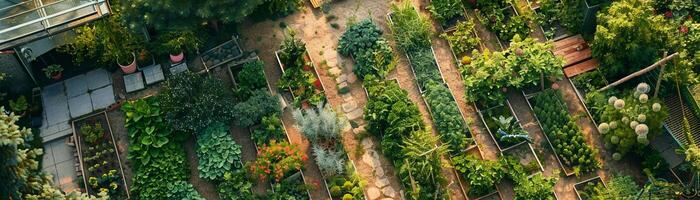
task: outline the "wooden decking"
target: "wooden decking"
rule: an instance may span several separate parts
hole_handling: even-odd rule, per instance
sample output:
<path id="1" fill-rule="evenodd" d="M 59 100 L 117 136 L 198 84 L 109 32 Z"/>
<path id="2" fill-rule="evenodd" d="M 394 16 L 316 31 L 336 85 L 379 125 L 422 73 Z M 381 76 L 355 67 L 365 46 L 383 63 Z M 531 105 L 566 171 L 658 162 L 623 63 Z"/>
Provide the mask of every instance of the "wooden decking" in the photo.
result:
<path id="1" fill-rule="evenodd" d="M 313 8 L 318 8 L 323 4 L 324 0 L 310 0 L 311 4 L 312 4 Z"/>
<path id="2" fill-rule="evenodd" d="M 599 64 L 597 60 L 592 58 L 592 52 L 588 45 L 581 35 L 577 35 L 562 39 L 553 43 L 555 48 L 553 52 L 555 55 L 563 57 L 565 61 L 564 72 L 567 77 L 572 77 L 577 75 L 597 68 Z"/>

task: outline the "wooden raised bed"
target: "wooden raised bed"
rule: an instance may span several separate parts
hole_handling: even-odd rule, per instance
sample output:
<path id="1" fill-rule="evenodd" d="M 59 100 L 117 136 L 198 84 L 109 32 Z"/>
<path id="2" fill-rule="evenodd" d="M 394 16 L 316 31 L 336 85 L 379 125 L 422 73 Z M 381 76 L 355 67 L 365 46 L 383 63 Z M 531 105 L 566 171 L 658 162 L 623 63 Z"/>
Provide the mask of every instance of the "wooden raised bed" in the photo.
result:
<path id="1" fill-rule="evenodd" d="M 471 56 L 471 53 L 467 52 L 468 53 L 463 53 L 459 55 L 456 54 L 453 49 L 452 43 L 451 43 L 448 41 L 449 48 L 454 58 L 457 63 L 460 63 L 461 61 L 460 57 L 463 56 Z M 455 29 L 445 30 L 445 34 L 452 35 L 453 35 L 456 30 Z M 478 49 L 480 52 L 482 47 L 483 49 L 483 44 L 480 38 L 478 42 L 478 47 L 475 49 Z M 472 29 L 473 34 L 475 38 L 479 38 L 477 31 L 474 29 Z M 467 19 L 468 20 L 469 20 L 468 16 Z"/>
<path id="2" fill-rule="evenodd" d="M 323 179 L 324 185 L 328 195 L 329 199 L 334 200 L 340 200 L 343 198 L 336 198 L 332 197 L 332 195 L 328 186 L 328 177 L 325 177 L 324 175 Z M 345 154 L 347 159 L 347 163 L 348 161 L 352 166 L 353 172 L 354 170 L 356 174 L 357 173 L 356 168 L 356 164 L 355 166 L 354 161 L 351 160 L 347 154 Z M 364 187 L 362 187 L 360 183 L 358 183 L 358 187 L 360 187 L 363 189 L 363 193 L 362 200 L 369 199 L 364 191 Z M 347 178 L 347 177 L 348 176 L 344 177 Z"/>
<path id="3" fill-rule="evenodd" d="M 460 186 L 466 186 L 461 188 L 466 188 L 468 189 L 464 191 L 465 196 L 469 199 L 480 200 L 499 200 L 504 199 L 497 185 L 493 185 L 494 191 L 479 197 L 475 197 L 468 194 L 469 183 L 466 182 L 466 180 L 462 180 L 461 176 L 462 176 L 458 171 L 454 170 L 454 172 L 458 178 L 458 180 L 460 184 Z M 466 151 L 467 155 L 474 155 L 483 160 L 483 156 L 481 151 L 477 148 L 473 148 Z M 451 158 L 450 161 L 451 163 Z"/>
<path id="4" fill-rule="evenodd" d="M 259 56 L 254 56 L 240 63 L 227 67 L 227 69 L 229 76 L 232 81 L 234 88 L 238 88 L 238 84 L 235 78 L 237 74 L 241 71 L 243 66 L 248 63 L 260 60 Z M 262 70 L 265 77 L 266 84 L 269 91 L 272 92 L 271 86 L 268 80 L 267 79 L 267 75 L 265 71 L 266 70 Z"/>
<path id="5" fill-rule="evenodd" d="M 517 10 L 512 4 L 510 5 L 500 9 L 504 14 L 505 18 L 510 18 L 513 16 L 520 16 Z M 502 39 L 494 32 L 493 33 L 494 35 L 497 40 L 499 45 L 501 49 L 503 49 L 509 46 L 510 42 L 511 41 L 507 41 L 504 43 Z M 481 18 L 479 14 L 477 12 L 476 18 L 477 16 L 477 19 Z M 524 38 L 526 36 L 520 36 Z"/>
<path id="6" fill-rule="evenodd" d="M 320 82 L 321 88 L 316 88 L 315 94 L 316 93 L 324 93 L 325 89 L 325 86 L 321 80 L 319 74 L 315 65 L 315 63 L 310 56 L 307 49 L 304 55 L 306 59 L 304 60 L 308 60 L 311 64 L 313 69 L 313 73 L 316 79 Z M 282 74 L 285 74 L 285 67 L 282 63 L 280 59 L 279 54 L 282 50 L 278 50 L 276 51 L 275 52 L 275 56 L 276 58 L 281 71 L 282 71 Z M 292 101 L 293 103 L 296 96 L 295 96 L 293 88 L 289 87 L 288 88 L 289 91 L 292 96 Z"/>
<path id="7" fill-rule="evenodd" d="M 466 9 L 462 6 L 464 5 L 460 5 L 460 7 L 462 10 L 462 14 L 463 15 L 454 17 L 447 21 L 447 25 L 443 25 L 442 23 L 438 23 L 439 27 L 442 30 L 439 32 L 447 32 L 452 31 L 455 29 L 456 25 L 463 21 L 468 20 Z M 432 3 L 432 0 L 431 0 L 428 2 Z"/>
<path id="8" fill-rule="evenodd" d="M 553 41 L 555 41 L 560 40 L 569 36 L 570 32 L 563 27 L 562 27 L 560 22 L 558 20 L 554 26 L 555 27 L 544 27 L 544 25 L 540 24 L 539 28 L 542 32 L 546 40 Z M 535 13 L 539 13 L 540 8 L 539 1 L 540 0 L 527 0 L 527 2 L 531 10 Z M 551 37 L 547 37 L 547 35 L 545 31 L 545 28 L 550 29 L 550 28 L 554 28 L 554 35 Z M 561 3 L 561 1 L 557 0 L 556 3 Z"/>
<path id="9" fill-rule="evenodd" d="M 595 185 L 592 185 L 594 188 L 596 183 L 602 183 L 603 186 L 607 188 L 607 186 L 603 180 L 598 176 L 576 183 L 574 186 L 574 190 L 579 200 L 588 200 L 581 197 L 581 193 L 585 190 L 585 188 L 590 186 L 592 186 L 587 184 L 591 183 Z"/>
<path id="10" fill-rule="evenodd" d="M 118 185 L 118 197 L 113 198 L 123 198 L 130 199 L 129 189 L 125 179 L 122 163 L 116 143 L 106 112 L 105 111 L 93 114 L 72 121 L 73 137 L 76 138 L 76 147 L 78 152 L 78 157 L 83 180 L 83 185 L 89 195 L 97 195 L 98 191 L 89 186 L 89 177 L 93 177 L 100 178 L 103 174 L 107 174 L 111 170 L 117 170 L 117 174 L 120 180 L 115 181 Z M 97 156 L 93 154 L 88 154 L 89 151 L 98 151 L 100 148 L 92 146 L 83 138 L 83 134 L 80 129 L 82 126 L 88 124 L 92 125 L 99 124 L 104 130 L 102 137 L 97 141 L 98 145 L 102 145 L 103 150 L 100 152 L 103 156 Z M 100 164 L 101 166 L 91 170 L 95 164 Z M 101 165 L 106 163 L 106 165 Z"/>
<path id="11" fill-rule="evenodd" d="M 243 51 L 241 50 L 236 38 L 232 36 L 232 39 L 221 44 L 201 54 L 200 59 L 206 71 L 210 69 L 220 66 L 236 59 L 237 59 L 243 55 Z"/>
<path id="12" fill-rule="evenodd" d="M 531 112 L 532 112 L 539 127 L 541 129 L 544 136 L 553 152 L 554 153 L 558 163 L 567 177 L 575 174 L 573 171 L 573 169 L 569 169 L 570 167 L 563 164 L 559 155 L 557 151 L 553 146 L 551 140 L 550 140 L 546 130 L 542 126 L 538 116 L 537 115 L 534 111 L 534 109 L 531 103 L 530 102 L 530 98 L 531 98 L 538 93 L 535 93 L 527 95 L 523 92 L 523 96 L 524 96 L 529 107 Z M 565 106 L 567 105 L 563 102 L 559 102 Z"/>

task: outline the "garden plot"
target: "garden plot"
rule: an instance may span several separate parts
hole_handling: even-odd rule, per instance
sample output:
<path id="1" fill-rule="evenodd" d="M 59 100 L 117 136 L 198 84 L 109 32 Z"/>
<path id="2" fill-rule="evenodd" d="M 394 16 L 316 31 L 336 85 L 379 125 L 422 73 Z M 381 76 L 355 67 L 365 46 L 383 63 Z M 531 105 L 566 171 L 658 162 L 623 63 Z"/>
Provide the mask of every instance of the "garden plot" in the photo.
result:
<path id="1" fill-rule="evenodd" d="M 236 38 L 232 36 L 232 39 L 217 46 L 201 54 L 201 61 L 206 71 L 207 70 L 212 69 L 227 63 L 236 59 L 242 56 L 242 51 L 239 46 Z"/>
<path id="2" fill-rule="evenodd" d="M 471 60 L 471 54 L 473 49 L 480 49 L 483 45 L 474 27 L 475 27 L 474 21 L 469 18 L 464 21 L 460 21 L 453 29 L 447 30 L 439 36 L 447 40 L 450 47 L 450 50 L 456 62 L 463 64 L 468 64 Z M 465 60 L 467 56 L 470 59 Z"/>
<path id="3" fill-rule="evenodd" d="M 555 41 L 568 37 L 570 34 L 568 30 L 563 26 L 558 12 L 562 3 L 560 0 L 527 0 L 528 4 L 530 8 L 534 13 L 536 22 L 540 25 L 539 29 L 543 32 L 545 39 Z"/>
<path id="4" fill-rule="evenodd" d="M 572 117 L 568 113 L 566 106 L 563 101 L 561 94 L 558 90 L 553 90 L 549 89 L 532 95 L 524 95 L 530 108 L 533 112 L 537 121 L 556 157 L 558 162 L 567 176 L 583 173 L 590 172 L 598 168 L 599 164 L 594 157 L 595 153 L 584 139 L 580 128 Z"/>
<path id="5" fill-rule="evenodd" d="M 580 74 L 569 79 L 570 84 L 573 86 L 575 92 L 578 99 L 581 103 L 586 111 L 587 114 L 593 123 L 597 127 L 598 125 L 596 120 L 592 115 L 589 107 L 592 103 L 587 100 L 586 97 L 589 92 L 596 90 L 605 86 L 609 84 L 605 77 L 599 69 L 596 70 L 581 74 Z"/>
<path id="6" fill-rule="evenodd" d="M 113 198 L 130 198 L 129 191 L 124 175 L 123 169 L 111 128 L 105 112 L 102 112 L 75 120 L 72 122 L 74 135 L 77 140 L 76 144 L 79 154 L 80 166 L 82 173 L 84 187 L 90 195 L 96 195 L 102 188 L 107 189 L 109 195 Z"/>
<path id="7" fill-rule="evenodd" d="M 274 52 L 280 68 L 283 73 L 282 79 L 280 81 L 280 85 L 285 86 L 291 94 L 291 98 L 294 105 L 301 105 L 307 107 L 310 105 L 315 105 L 324 101 L 325 97 L 324 96 L 325 87 L 319 77 L 317 69 L 313 61 L 309 55 L 308 51 L 304 51 L 302 66 L 285 66 L 280 58 L 281 50 Z M 290 79 L 285 81 L 285 77 Z"/>
<path id="8" fill-rule="evenodd" d="M 504 199 L 502 196 L 500 191 L 497 185 L 493 185 L 493 187 L 488 189 L 491 191 L 486 191 L 479 195 L 478 194 L 474 195 L 469 192 L 466 192 L 467 191 L 471 191 L 469 190 L 470 188 L 469 184 L 466 179 L 461 178 L 462 174 L 458 173 L 460 172 L 455 171 L 456 174 L 457 172 L 457 177 L 459 177 L 460 185 L 463 185 L 466 190 L 465 191 L 465 194 L 467 194 L 468 199 L 489 200 L 499 200 Z M 483 156 L 478 148 L 473 148 L 466 151 L 466 154 L 472 156 L 476 156 L 478 159 L 483 160 Z"/>
<path id="9" fill-rule="evenodd" d="M 514 6 L 510 3 L 504 0 L 495 0 L 491 1 L 478 2 L 478 8 L 476 11 L 476 15 L 480 22 L 490 31 L 494 33 L 501 49 L 508 46 L 511 39 L 516 35 L 520 35 L 521 37 L 525 37 L 529 35 L 531 31 L 528 26 L 527 21 L 524 16 L 520 16 Z"/>
<path id="10" fill-rule="evenodd" d="M 592 178 L 579 182 L 574 185 L 574 190 L 576 194 L 580 200 L 588 200 L 591 194 L 593 194 L 595 190 L 595 188 L 602 184 L 603 187 L 607 187 L 605 183 L 600 177 L 597 176 Z"/>
<path id="11" fill-rule="evenodd" d="M 426 10 L 430 11 L 438 23 L 441 30 L 441 32 L 448 32 L 454 30 L 459 23 L 467 20 L 466 10 L 463 5 L 460 1 L 442 0 L 430 0 L 430 4 Z M 453 3 L 457 3 L 460 5 L 456 7 Z"/>

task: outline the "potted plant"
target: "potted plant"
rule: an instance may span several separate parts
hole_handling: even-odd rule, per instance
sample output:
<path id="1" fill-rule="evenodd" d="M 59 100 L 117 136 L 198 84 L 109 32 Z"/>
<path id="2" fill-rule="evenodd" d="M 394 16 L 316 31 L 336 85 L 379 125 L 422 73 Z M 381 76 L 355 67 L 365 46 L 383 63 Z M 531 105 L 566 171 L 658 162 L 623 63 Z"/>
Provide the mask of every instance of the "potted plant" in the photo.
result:
<path id="1" fill-rule="evenodd" d="M 124 52 L 118 53 L 116 57 L 116 61 L 123 73 L 128 74 L 133 73 L 137 70 L 136 58 L 135 54 L 132 52 L 128 52 Z"/>
<path id="2" fill-rule="evenodd" d="M 184 59 L 184 52 L 190 50 L 194 50 L 198 48 L 201 44 L 200 39 L 196 36 L 194 32 L 189 30 L 179 30 L 177 31 L 172 31 L 168 32 L 162 36 L 161 40 L 162 48 L 165 52 L 169 54 L 170 61 L 173 63 L 181 63 Z"/>
<path id="3" fill-rule="evenodd" d="M 19 116 L 23 116 L 25 115 L 28 108 L 28 104 L 27 100 L 25 96 L 21 96 L 14 100 L 9 100 L 9 105 L 11 110 L 15 113 L 21 115 Z"/>
<path id="4" fill-rule="evenodd" d="M 42 70 L 45 74 L 47 78 L 50 78 L 54 80 L 60 80 L 62 76 L 62 71 L 64 70 L 60 65 L 54 64 L 48 66 Z"/>
<path id="5" fill-rule="evenodd" d="M 138 53 L 136 57 L 138 66 L 142 67 L 146 67 L 154 64 L 154 60 L 153 57 L 149 51 L 145 49 L 141 49 Z"/>

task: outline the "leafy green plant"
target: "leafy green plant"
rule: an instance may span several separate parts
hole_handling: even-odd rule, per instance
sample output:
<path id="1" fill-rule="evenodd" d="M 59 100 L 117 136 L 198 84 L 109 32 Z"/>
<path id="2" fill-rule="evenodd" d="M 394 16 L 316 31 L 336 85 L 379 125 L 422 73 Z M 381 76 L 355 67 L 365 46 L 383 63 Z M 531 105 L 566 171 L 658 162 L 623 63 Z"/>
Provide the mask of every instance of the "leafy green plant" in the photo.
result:
<path id="1" fill-rule="evenodd" d="M 314 70 L 315 66 L 308 55 L 305 44 L 300 39 L 296 38 L 296 33 L 290 29 L 287 32 L 283 41 L 278 55 L 284 72 L 277 86 L 282 90 L 289 91 L 294 97 L 294 105 L 298 106 L 310 104 L 317 105 L 325 101 L 325 97 L 322 90 L 324 89 L 320 79 L 318 77 Z"/>
<path id="2" fill-rule="evenodd" d="M 268 116 L 264 116 L 261 121 L 261 126 L 253 130 L 251 137 L 257 146 L 261 146 L 268 143 L 268 141 L 275 140 L 280 141 L 285 139 L 286 137 L 285 131 L 281 120 L 279 119 L 278 114 L 273 114 Z"/>
<path id="3" fill-rule="evenodd" d="M 534 111 L 539 120 L 544 131 L 561 160 L 564 165 L 574 168 L 574 172 L 586 172 L 594 170 L 600 166 L 594 157 L 597 152 L 587 145 L 584 139 L 580 127 L 576 124 L 576 120 L 569 116 L 566 106 L 563 102 L 563 98 L 561 92 L 557 90 L 546 90 L 534 96 L 531 100 Z"/>
<path id="4" fill-rule="evenodd" d="M 459 0 L 432 0 L 428 6 L 427 5 L 427 10 L 430 11 L 433 16 L 440 24 L 445 25 L 453 19 L 457 17 L 461 17 L 465 13 L 462 6 L 462 2 Z"/>
<path id="5" fill-rule="evenodd" d="M 452 49 L 456 55 L 461 55 L 461 54 L 470 52 L 476 48 L 477 48 L 480 42 L 480 38 L 476 37 L 475 32 L 474 25 L 475 27 L 474 21 L 470 19 L 466 21 L 462 21 L 457 24 L 455 28 L 455 31 L 450 34 L 446 33 L 441 34 L 440 37 L 448 41 Z"/>
<path id="6" fill-rule="evenodd" d="M 468 194 L 471 196 L 478 197 L 488 194 L 496 190 L 496 185 L 506 175 L 505 171 L 506 169 L 500 162 L 496 161 L 483 160 L 471 155 L 460 155 L 452 157 L 453 164 L 456 170 L 463 174 L 469 186 Z"/>
<path id="7" fill-rule="evenodd" d="M 122 14 L 114 12 L 103 20 L 98 20 L 93 23 L 82 26 L 75 29 L 76 35 L 75 40 L 58 48 L 59 52 L 67 52 L 73 56 L 74 62 L 79 63 L 95 60 L 101 64 L 111 64 L 116 62 L 123 65 L 127 65 L 131 63 L 134 58 L 132 54 L 145 46 L 142 37 L 131 29 L 121 18 Z"/>
<path id="8" fill-rule="evenodd" d="M 236 143 L 229 134 L 228 129 L 223 123 L 213 123 L 202 132 L 197 139 L 197 146 L 196 151 L 198 159 L 198 169 L 200 178 L 203 178 L 209 180 L 215 180 L 222 179 L 225 173 L 233 170 L 242 169 L 241 154 L 241 146 Z"/>
<path id="9" fill-rule="evenodd" d="M 186 181 L 189 173 L 186 161 L 184 149 L 178 144 L 173 143 L 169 143 L 160 148 L 152 150 L 152 154 L 150 158 L 150 162 L 146 163 L 141 160 L 133 160 L 134 166 L 133 165 L 134 173 L 133 183 L 130 188 L 131 194 L 140 199 L 171 199 L 166 196 L 172 191 L 168 183 L 174 183 L 180 181 Z"/>
<path id="10" fill-rule="evenodd" d="M 479 19 L 484 26 L 490 31 L 494 32 L 500 40 L 506 41 L 510 41 L 514 36 L 518 35 L 522 37 L 528 36 L 531 31 L 527 23 L 528 21 L 525 16 L 517 15 L 508 1 L 504 0 L 495 0 L 491 1 L 477 1 L 477 8 L 476 12 Z"/>
<path id="11" fill-rule="evenodd" d="M 168 188 L 169 190 L 166 196 L 169 199 L 196 200 L 205 200 L 194 188 L 191 184 L 185 181 L 176 181 L 178 182 L 169 183 Z"/>
<path id="12" fill-rule="evenodd" d="M 270 94 L 267 89 L 259 89 L 251 92 L 251 96 L 246 100 L 235 105 L 232 110 L 233 121 L 237 126 L 244 127 L 248 127 L 252 125 L 260 123 L 264 116 L 268 116 L 274 114 L 281 114 L 281 109 L 278 97 Z"/>
<path id="13" fill-rule="evenodd" d="M 445 142 L 452 153 L 458 153 L 467 148 L 472 141 L 466 136 L 469 132 L 464 121 L 457 105 L 455 101 L 452 97 L 449 89 L 443 84 L 432 83 L 427 85 L 427 91 L 425 94 L 425 100 L 430 107 L 432 112 L 431 113 L 435 123 L 436 128 L 443 142 Z"/>
<path id="14" fill-rule="evenodd" d="M 518 121 L 512 116 L 507 117 L 503 116 L 499 116 L 497 117 L 493 117 L 489 120 L 495 123 L 497 129 L 493 129 L 491 130 L 497 133 L 493 133 L 496 138 L 498 143 L 506 147 L 511 146 L 520 142 L 524 140 L 521 138 L 514 138 L 510 137 L 505 139 L 502 134 L 496 132 L 499 130 L 511 135 L 516 135 L 527 134 L 527 132 L 521 128 Z"/>
<path id="15" fill-rule="evenodd" d="M 370 74 L 376 75 L 381 77 L 385 77 L 388 73 L 396 67 L 397 62 L 392 49 L 388 42 L 384 39 L 380 39 L 376 41 L 375 49 L 357 53 L 358 54 L 355 58 L 357 63 L 354 67 L 353 70 L 356 75 L 363 78 L 367 75 Z"/>
<path id="16" fill-rule="evenodd" d="M 399 48 L 405 52 L 409 52 L 420 49 L 430 47 L 430 38 L 432 34 L 431 26 L 429 20 L 418 13 L 412 5 L 410 1 L 404 1 L 400 4 L 392 4 L 391 9 L 391 23 L 390 27 Z"/>
<path id="17" fill-rule="evenodd" d="M 165 87 L 159 96 L 164 112 L 165 118 L 168 123 L 174 130 L 190 134 L 198 132 L 212 123 L 222 121 L 231 121 L 233 113 L 233 105 L 229 102 L 233 99 L 232 91 L 225 89 L 224 82 L 217 78 L 209 76 L 204 76 L 190 72 L 185 72 L 173 76 L 165 82 Z"/>
<path id="18" fill-rule="evenodd" d="M 52 78 L 55 76 L 56 76 L 61 73 L 64 69 L 61 65 L 56 64 L 52 64 L 43 69 L 42 70 L 47 78 Z"/>
<path id="19" fill-rule="evenodd" d="M 181 30 L 171 30 L 166 32 L 162 35 L 158 37 L 156 43 L 161 45 L 156 51 L 164 55 L 171 54 L 169 55 L 174 55 L 178 54 L 182 52 L 194 52 L 198 50 L 198 48 L 202 46 L 202 41 L 194 31 L 186 29 Z"/>
<path id="20" fill-rule="evenodd" d="M 381 38 L 382 32 L 371 19 L 368 18 L 357 23 L 350 25 L 340 38 L 338 45 L 338 52 L 344 55 L 351 55 L 357 57 L 359 53 L 370 51 L 377 48 L 376 46 L 377 42 Z"/>
<path id="21" fill-rule="evenodd" d="M 613 2 L 610 7 L 598 13 L 597 22 L 597 26 L 594 39 L 591 45 L 593 56 L 601 62 L 603 72 L 609 77 L 617 78 L 636 71 L 649 65 L 656 61 L 662 54 L 665 45 L 670 39 L 673 28 L 664 20 L 662 16 L 654 14 L 654 10 L 650 1 L 644 0 L 622 0 Z M 626 19 L 623 22 L 619 19 Z"/>
<path id="22" fill-rule="evenodd" d="M 443 164 L 441 157 L 447 155 L 447 148 L 438 144 L 440 139 L 434 136 L 428 131 L 423 130 L 419 131 L 413 131 L 410 136 L 403 141 L 404 147 L 402 151 L 406 158 L 402 163 L 398 161 L 397 165 L 399 177 L 404 185 L 407 189 L 406 195 L 407 199 L 443 199 L 448 197 L 444 196 L 447 194 L 446 187 L 447 180 L 441 172 Z"/>
<path id="23" fill-rule="evenodd" d="M 25 96 L 23 95 L 21 96 L 20 96 L 15 100 L 9 100 L 9 104 L 11 111 L 16 113 L 21 114 L 25 112 L 28 109 L 29 105 L 29 104 Z"/>
<path id="24" fill-rule="evenodd" d="M 220 199 L 225 200 L 246 200 L 253 199 L 254 195 L 252 192 L 253 183 L 246 179 L 245 175 L 245 171 L 239 171 L 237 172 L 225 172 L 222 180 L 217 186 L 217 190 Z"/>
<path id="25" fill-rule="evenodd" d="M 154 154 L 161 153 L 158 149 L 171 142 L 172 138 L 175 142 L 182 141 L 182 137 L 177 137 L 173 138 L 171 129 L 166 124 L 159 102 L 154 98 L 147 99 L 140 99 L 128 102 L 122 106 L 122 111 L 124 111 L 126 116 L 125 126 L 128 130 L 129 134 L 129 159 L 138 160 L 144 164 L 148 164 Z"/>
<path id="26" fill-rule="evenodd" d="M 80 132 L 84 137 L 85 141 L 91 144 L 96 144 L 100 138 L 101 139 L 104 135 L 104 129 L 103 129 L 101 124 L 99 123 L 94 123 L 93 125 L 87 124 L 84 125 L 80 127 Z"/>
<path id="27" fill-rule="evenodd" d="M 556 178 L 551 178 L 545 177 L 542 173 L 538 173 L 533 176 L 522 181 L 517 182 L 516 188 L 514 186 L 515 196 L 515 200 L 551 200 L 555 199 L 553 195 L 553 189 L 556 182 Z"/>
<path id="28" fill-rule="evenodd" d="M 263 89 L 267 88 L 267 84 L 266 79 L 264 72 L 264 68 L 263 61 L 259 60 L 255 60 L 257 61 L 249 62 L 243 65 L 242 71 L 237 74 L 235 79 L 237 84 L 236 95 L 239 99 L 245 99 L 252 95 L 252 91 L 259 89 Z"/>

